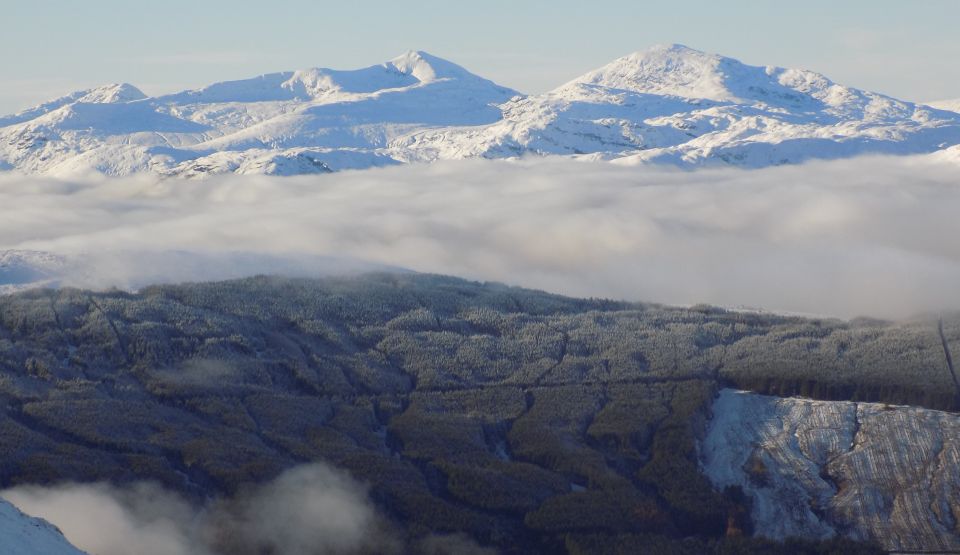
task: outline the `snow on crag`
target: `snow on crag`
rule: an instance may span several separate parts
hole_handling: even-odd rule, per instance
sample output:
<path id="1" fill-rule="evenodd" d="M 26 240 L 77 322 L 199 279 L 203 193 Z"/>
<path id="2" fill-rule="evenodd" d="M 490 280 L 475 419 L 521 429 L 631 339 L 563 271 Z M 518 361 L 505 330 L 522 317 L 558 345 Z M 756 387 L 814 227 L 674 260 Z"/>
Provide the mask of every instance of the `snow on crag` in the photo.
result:
<path id="1" fill-rule="evenodd" d="M 873 539 L 889 550 L 960 550 L 960 531 L 957 520 L 960 510 L 960 415 L 918 408 L 865 403 L 817 401 L 771 397 L 723 389 L 713 407 L 713 417 L 700 449 L 705 472 L 717 487 L 740 486 L 753 502 L 752 516 L 756 534 L 776 538 L 792 536 L 827 537 L 840 534 L 860 539 Z"/>
<path id="2" fill-rule="evenodd" d="M 303 174 L 472 157 L 501 158 L 534 155 L 584 156 L 629 164 L 664 163 L 688 167 L 719 165 L 757 167 L 866 154 L 929 154 L 960 143 L 960 113 L 907 102 L 837 84 L 822 75 L 804 70 L 753 66 L 679 45 L 664 45 L 626 56 L 546 93 L 526 97 L 428 53 L 412 51 L 384 63 L 357 70 L 317 68 L 268 74 L 158 97 L 147 97 L 132 85 L 113 85 L 77 92 L 0 119 L 0 168 L 52 175 L 72 175 L 91 171 L 115 176 L 143 172 L 192 177 L 221 173 Z"/>
<path id="3" fill-rule="evenodd" d="M 27 516 L 7 501 L 0 499 L 0 552 L 6 555 L 84 555 L 84 553 L 70 544 L 56 527 L 44 520 Z"/>

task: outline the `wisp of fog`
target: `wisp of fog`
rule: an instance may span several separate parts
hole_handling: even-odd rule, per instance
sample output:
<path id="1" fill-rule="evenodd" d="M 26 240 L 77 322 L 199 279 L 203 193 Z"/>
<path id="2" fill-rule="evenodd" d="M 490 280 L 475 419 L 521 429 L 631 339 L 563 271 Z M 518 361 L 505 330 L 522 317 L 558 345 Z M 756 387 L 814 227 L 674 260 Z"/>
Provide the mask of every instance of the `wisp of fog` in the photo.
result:
<path id="1" fill-rule="evenodd" d="M 0 176 L 0 249 L 29 249 L 60 254 L 82 262 L 64 280 L 75 285 L 137 287 L 152 282 L 215 279 L 258 273 L 318 275 L 333 266 L 339 271 L 391 267 L 503 282 L 565 294 L 682 304 L 706 303 L 838 316 L 906 317 L 919 312 L 960 309 L 960 167 L 923 158 L 882 158 L 877 157 L 754 170 L 714 169 L 691 171 L 555 159 L 524 161 L 461 161 L 305 177 L 221 177 L 192 181 L 147 176 L 64 180 L 8 175 Z"/>

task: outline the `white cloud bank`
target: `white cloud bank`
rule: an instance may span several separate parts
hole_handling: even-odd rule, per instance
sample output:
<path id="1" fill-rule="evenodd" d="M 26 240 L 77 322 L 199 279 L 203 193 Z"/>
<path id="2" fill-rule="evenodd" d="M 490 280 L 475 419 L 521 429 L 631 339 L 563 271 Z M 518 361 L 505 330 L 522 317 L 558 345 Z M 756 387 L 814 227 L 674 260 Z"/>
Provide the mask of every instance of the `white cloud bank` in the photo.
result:
<path id="1" fill-rule="evenodd" d="M 86 274 L 72 276 L 79 284 L 133 286 L 149 281 L 216 278 L 271 271 L 301 275 L 320 273 L 329 266 L 356 268 L 352 260 L 528 286 L 571 295 L 599 296 L 677 304 L 708 303 L 832 315 L 900 317 L 923 311 L 960 308 L 960 166 L 916 158 L 865 158 L 748 171 L 727 169 L 686 171 L 557 160 L 517 162 L 463 161 L 296 178 L 224 177 L 202 181 L 158 180 L 154 177 L 58 181 L 7 174 L 0 176 L 0 248 L 37 249 L 70 255 L 85 253 L 91 263 Z"/>

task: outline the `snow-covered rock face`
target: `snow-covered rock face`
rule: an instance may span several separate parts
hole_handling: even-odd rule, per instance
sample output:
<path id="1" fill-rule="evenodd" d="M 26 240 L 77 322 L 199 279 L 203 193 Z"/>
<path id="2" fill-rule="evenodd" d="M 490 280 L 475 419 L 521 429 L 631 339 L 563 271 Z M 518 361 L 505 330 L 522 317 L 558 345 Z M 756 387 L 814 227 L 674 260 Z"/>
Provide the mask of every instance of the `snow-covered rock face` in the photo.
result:
<path id="1" fill-rule="evenodd" d="M 0 550 L 6 555 L 86 555 L 69 543 L 57 528 L 44 520 L 27 516 L 7 501 L 0 499 Z"/>
<path id="2" fill-rule="evenodd" d="M 660 162 L 688 167 L 715 164 L 755 167 L 864 154 L 926 154 L 960 144 L 960 114 L 839 85 L 819 74 L 804 70 L 749 66 L 733 59 L 671 44 L 628 55 L 544 94 L 527 97 L 475 75 L 453 63 L 422 52 L 410 52 L 381 64 L 357 70 L 310 69 L 270 74 L 149 99 L 131 85 L 112 85 L 74 93 L 0 120 L 0 168 L 59 175 L 93 171 L 117 176 L 143 171 L 193 177 L 227 172 L 310 173 L 323 166 L 332 170 L 473 157 L 499 158 L 529 155 L 582 155 L 629 164 Z M 302 163 L 306 157 L 320 164 Z"/>
<path id="3" fill-rule="evenodd" d="M 832 402 L 777 398 L 723 389 L 713 407 L 713 418 L 700 448 L 705 472 L 717 487 L 740 486 L 753 502 L 752 516 L 756 534 L 776 538 L 795 536 L 826 538 L 841 533 L 855 538 L 876 540 L 887 549 L 960 550 L 960 529 L 957 522 L 960 506 L 960 415 L 911 407 L 892 407 L 870 403 Z"/>

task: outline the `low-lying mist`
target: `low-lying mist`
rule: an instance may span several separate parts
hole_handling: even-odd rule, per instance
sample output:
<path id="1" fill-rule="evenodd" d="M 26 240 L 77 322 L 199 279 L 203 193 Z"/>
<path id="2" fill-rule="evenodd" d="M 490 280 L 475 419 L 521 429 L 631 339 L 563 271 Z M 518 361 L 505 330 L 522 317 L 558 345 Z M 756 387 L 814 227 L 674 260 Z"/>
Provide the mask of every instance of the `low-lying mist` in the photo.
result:
<path id="1" fill-rule="evenodd" d="M 338 555 L 365 553 L 383 555 L 406 553 L 425 555 L 492 555 L 496 550 L 482 547 L 471 538 L 460 534 L 433 534 L 413 539 L 383 515 L 372 502 L 365 485 L 355 480 L 347 473 L 322 463 L 311 463 L 295 467 L 264 484 L 249 487 L 232 497 L 212 499 L 199 506 L 189 502 L 177 493 L 150 482 L 118 486 L 102 482 L 86 484 L 70 483 L 46 486 L 20 486 L 0 491 L 0 496 L 31 516 L 40 517 L 57 526 L 73 545 L 93 555 Z"/>
<path id="2" fill-rule="evenodd" d="M 254 273 L 317 274 L 332 266 L 340 271 L 389 266 L 527 286 L 565 294 L 682 304 L 705 303 L 841 316 L 905 317 L 919 312 L 960 309 L 960 167 L 919 158 L 862 158 L 759 170 L 634 168 L 567 160 L 503 161 L 462 161 L 296 178 L 220 177 L 202 181 L 162 180 L 149 176 L 61 181 L 8 174 L 0 176 L 0 249 L 32 249 L 82 257 L 88 263 L 66 281 L 77 285 L 135 287 L 153 281 L 216 279 Z"/>
<path id="3" fill-rule="evenodd" d="M 273 481 L 232 498 L 213 501 L 202 507 L 195 507 L 176 494 L 149 482 L 119 488 L 108 484 L 65 484 L 51 487 L 25 486 L 3 491 L 0 495 L 28 514 L 42 518 L 58 526 L 71 543 L 92 555 L 189 555 L 242 554 L 311 555 L 350 553 L 398 553 L 402 547 L 397 534 L 376 511 L 364 488 L 343 472 L 318 463 L 294 468 Z"/>

